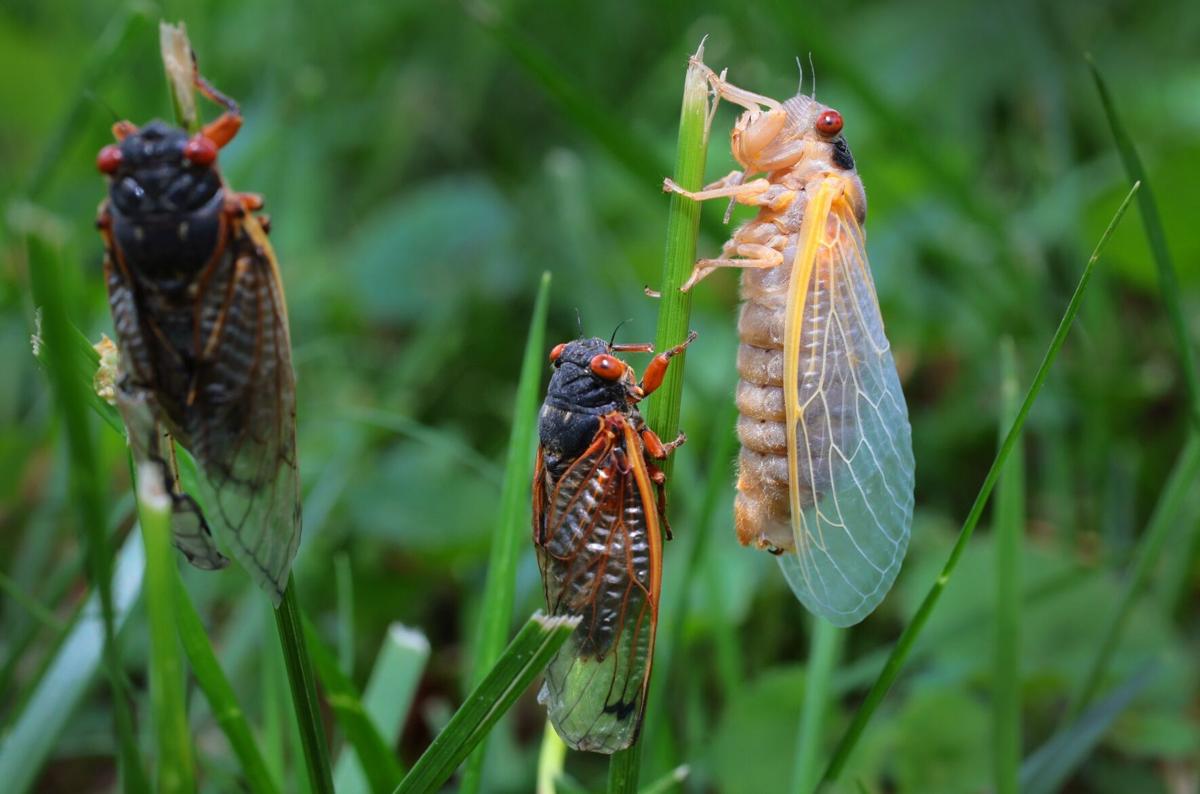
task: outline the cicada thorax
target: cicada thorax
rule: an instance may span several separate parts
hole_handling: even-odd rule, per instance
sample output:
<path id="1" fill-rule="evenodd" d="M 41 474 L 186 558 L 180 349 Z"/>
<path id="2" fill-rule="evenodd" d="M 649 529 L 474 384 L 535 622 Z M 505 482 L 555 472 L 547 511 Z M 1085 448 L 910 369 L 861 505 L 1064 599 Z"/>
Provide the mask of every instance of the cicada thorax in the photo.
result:
<path id="1" fill-rule="evenodd" d="M 640 728 L 652 659 L 661 575 L 662 536 L 666 526 L 660 497 L 663 477 L 651 458 L 664 458 L 684 437 L 664 445 L 646 426 L 635 404 L 658 385 L 670 358 L 682 350 L 687 342 L 655 358 L 640 384 L 629 367 L 611 354 L 618 349 L 601 339 L 584 339 L 558 346 L 551 355 L 555 368 L 539 418 L 539 451 L 533 487 L 533 532 L 548 608 L 552 614 L 580 617 L 579 626 L 548 667 L 540 696 L 559 735 L 574 749 L 610 753 L 631 745 Z"/>

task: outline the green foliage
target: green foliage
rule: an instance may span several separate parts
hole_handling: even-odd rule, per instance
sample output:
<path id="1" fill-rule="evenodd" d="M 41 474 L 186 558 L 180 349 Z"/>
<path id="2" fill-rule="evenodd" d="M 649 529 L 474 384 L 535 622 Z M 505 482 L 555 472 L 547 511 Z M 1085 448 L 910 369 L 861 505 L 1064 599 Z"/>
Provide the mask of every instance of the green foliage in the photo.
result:
<path id="1" fill-rule="evenodd" d="M 816 758 L 822 768 L 941 568 L 996 449 L 998 338 L 1012 337 L 1018 372 L 1033 373 L 1089 249 L 1135 178 L 1153 187 L 1158 230 L 1126 222 L 1117 233 L 1024 431 L 1028 475 L 1018 601 L 997 604 L 1000 519 L 985 512 L 938 604 L 848 760 L 839 789 L 878 792 L 978 791 L 992 784 L 991 696 L 1015 684 L 1024 763 L 1044 747 L 1061 747 L 1063 786 L 1090 792 L 1154 791 L 1191 762 L 1197 738 L 1197 503 L 1182 479 L 1191 470 L 1186 353 L 1200 329 L 1200 233 L 1190 198 L 1200 177 L 1191 5 L 1175 0 L 1131 11 L 1113 1 L 1012 7 L 976 2 L 707 4 L 335 4 L 303 8 L 178 0 L 160 12 L 187 25 L 205 75 L 243 105 L 247 125 L 220 157 L 231 186 L 265 195 L 288 296 L 297 371 L 305 534 L 296 566 L 307 617 L 350 665 L 339 667 L 401 768 L 411 768 L 458 707 L 472 669 L 513 423 L 521 355 L 541 273 L 554 275 L 545 338 L 558 342 L 584 332 L 638 341 L 654 336 L 660 307 L 641 288 L 659 288 L 671 200 L 659 191 L 677 145 L 681 80 L 688 55 L 706 33 L 706 61 L 740 84 L 780 98 L 795 92 L 794 57 L 812 51 L 819 99 L 839 109 L 869 197 L 868 252 L 912 419 L 917 471 L 916 523 L 906 568 L 879 613 L 844 636 Z M 38 265 L 23 242 L 31 228 L 52 238 L 64 318 L 81 330 L 64 372 L 86 385 L 100 332 L 111 334 L 92 220 L 104 187 L 93 165 L 115 115 L 138 122 L 171 117 L 151 11 L 68 0 L 18 1 L 0 14 L 0 132 L 6 168 L 0 169 L 0 571 L 0 778 L 16 790 L 111 790 L 122 745 L 113 726 L 126 704 L 137 713 L 139 753 L 153 757 L 147 612 L 131 605 L 143 579 L 122 436 L 112 407 L 77 387 L 81 408 L 72 419 L 53 401 L 46 363 L 29 356 Z M 674 457 L 659 643 L 639 777 L 654 786 L 686 763 L 685 791 L 777 791 L 795 771 L 809 650 L 804 615 L 765 554 L 736 546 L 731 525 L 737 293 L 734 274 L 715 274 L 693 293 L 679 426 L 689 437 Z M 306 774 L 268 613 L 245 576 L 180 567 L 203 637 L 184 633 L 197 780 L 203 794 L 246 788 L 303 790 Z M 491 731 L 482 792 L 531 791 L 544 712 L 527 690 Z M 100 663 L 103 627 L 84 537 L 98 528 L 116 556 L 112 601 L 121 647 L 117 699 Z M 419 628 L 430 640 L 429 660 L 372 665 L 395 621 Z M 510 614 L 529 615 L 543 599 L 530 545 L 519 544 Z M 998 676 L 993 649 L 999 608 L 1020 609 L 1020 664 Z M 558 791 L 604 789 L 607 760 L 569 753 Z M 703 180 L 729 172 L 730 108 L 716 114 Z M 701 211 L 696 255 L 713 255 L 731 230 L 717 205 Z M 94 461 L 81 473 L 68 456 L 69 422 L 88 428 Z M 94 479 L 100 518 L 85 526 L 72 476 Z M 1054 741 L 1120 696 L 1128 699 L 1066 744 Z M 1081 52 L 1092 51 L 1108 82 L 1103 103 Z M 334 559 L 347 560 L 354 598 L 340 593 Z M 1139 690 L 1122 689 L 1150 659 L 1158 664 Z M 1163 261 L 1176 263 L 1175 287 L 1160 293 Z M 223 673 L 229 691 L 210 702 L 211 673 Z M 329 748 L 339 771 L 352 755 L 340 740 Z M 1107 115 L 1125 119 L 1115 145 Z M 243 752 L 256 743 L 266 774 Z M 331 726 L 326 689 L 315 704 Z"/>

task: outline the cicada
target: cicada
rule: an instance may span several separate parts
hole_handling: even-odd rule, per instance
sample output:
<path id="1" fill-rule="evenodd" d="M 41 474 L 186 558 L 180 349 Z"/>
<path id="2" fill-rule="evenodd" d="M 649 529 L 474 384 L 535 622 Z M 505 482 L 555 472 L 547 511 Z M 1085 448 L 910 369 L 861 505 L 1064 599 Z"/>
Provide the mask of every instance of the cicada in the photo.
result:
<path id="1" fill-rule="evenodd" d="M 740 542 L 776 553 L 789 584 L 805 607 L 840 627 L 855 624 L 870 614 L 890 589 L 907 549 L 913 508 L 914 464 L 906 405 L 883 324 L 865 248 L 866 195 L 843 131 L 842 114 L 801 93 L 783 102 L 738 88 L 705 67 L 715 93 L 745 109 L 732 132 L 732 152 L 742 169 L 694 193 L 666 180 L 665 189 L 699 200 L 725 198 L 760 209 L 757 216 L 736 230 L 718 258 L 698 260 L 685 290 L 719 268 L 742 268 L 737 401 L 740 450 L 734 525 Z"/>
<path id="2" fill-rule="evenodd" d="M 654 357 L 639 382 L 632 368 L 613 354 L 619 352 L 653 352 L 651 345 L 615 345 L 597 337 L 558 344 L 549 355 L 554 369 L 539 419 L 539 445 L 533 485 L 533 534 L 548 607 L 553 615 L 582 616 L 581 623 L 547 668 L 539 700 L 547 706 L 551 722 L 568 747 L 610 754 L 633 744 L 641 727 L 652 664 L 660 590 L 663 534 L 670 536 L 665 512 L 664 473 L 653 461 L 664 459 L 685 440 L 684 434 L 665 444 L 645 423 L 636 405 L 661 384 L 669 362 L 695 338 L 694 332 L 683 343 Z"/>
<path id="3" fill-rule="evenodd" d="M 210 525 L 217 527 L 224 544 L 278 605 L 301 537 L 295 430 L 295 390 L 286 307 L 277 262 L 266 234 L 267 220 L 253 214 L 263 206 L 261 198 L 229 189 L 217 167 L 218 151 L 232 140 L 243 122 L 238 106 L 196 75 L 197 89 L 225 109 L 221 116 L 193 135 L 156 119 L 140 128 L 125 120 L 113 125 L 116 142 L 98 152 L 97 167 L 109 180 L 108 196 L 99 207 L 97 225 L 105 245 L 105 278 L 120 357 L 116 397 L 136 460 L 155 463 L 173 500 L 173 542 L 194 566 L 218 570 L 229 563 L 212 538 Z M 198 465 L 203 512 L 194 498 L 180 489 L 173 439 L 189 451 Z"/>

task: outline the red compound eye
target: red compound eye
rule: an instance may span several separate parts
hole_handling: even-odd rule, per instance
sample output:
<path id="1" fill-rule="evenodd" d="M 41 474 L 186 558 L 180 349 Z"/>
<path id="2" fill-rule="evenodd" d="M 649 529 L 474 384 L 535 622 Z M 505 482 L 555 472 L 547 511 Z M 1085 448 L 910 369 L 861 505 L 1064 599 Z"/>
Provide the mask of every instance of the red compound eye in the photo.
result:
<path id="1" fill-rule="evenodd" d="M 216 144 L 202 134 L 198 134 L 190 139 L 185 146 L 183 152 L 184 157 L 195 165 L 203 167 L 209 166 L 216 161 L 218 150 Z"/>
<path id="2" fill-rule="evenodd" d="M 624 372 L 626 366 L 619 360 L 606 354 L 601 354 L 594 357 L 590 363 L 590 368 L 593 373 L 606 380 L 614 381 L 620 378 Z"/>
<path id="3" fill-rule="evenodd" d="M 122 161 L 122 154 L 120 148 L 116 145 L 111 144 L 102 148 L 97 155 L 97 167 L 100 172 L 106 174 L 111 175 L 116 172 Z"/>
<path id="4" fill-rule="evenodd" d="M 551 363 L 557 363 L 566 345 L 565 343 L 558 343 L 551 351 L 549 355 L 549 359 Z"/>
<path id="5" fill-rule="evenodd" d="M 823 135 L 831 137 L 836 135 L 843 129 L 843 119 L 840 113 L 835 110 L 826 110 L 819 115 L 815 125 L 816 130 Z"/>

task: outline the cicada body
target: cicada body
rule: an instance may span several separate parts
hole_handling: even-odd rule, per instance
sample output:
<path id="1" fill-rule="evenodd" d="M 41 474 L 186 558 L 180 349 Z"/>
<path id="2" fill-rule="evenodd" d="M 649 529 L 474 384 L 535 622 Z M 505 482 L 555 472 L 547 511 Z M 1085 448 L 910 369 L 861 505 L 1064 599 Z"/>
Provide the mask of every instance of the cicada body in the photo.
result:
<path id="1" fill-rule="evenodd" d="M 539 418 L 539 443 L 533 488 L 533 533 L 548 609 L 553 615 L 582 616 L 579 626 L 548 666 L 539 700 L 547 706 L 551 722 L 568 747 L 609 754 L 632 745 L 640 731 L 651 672 L 660 591 L 663 535 L 667 530 L 663 492 L 664 475 L 652 460 L 663 459 L 685 439 L 683 435 L 665 444 L 646 426 L 636 404 L 660 385 L 669 361 L 692 341 L 694 333 L 684 343 L 653 358 L 640 384 L 631 368 L 612 353 L 632 350 L 650 352 L 649 345 L 613 345 L 597 337 L 557 345 L 550 355 L 554 370 Z"/>
<path id="2" fill-rule="evenodd" d="M 109 182 L 109 196 L 101 203 L 97 222 L 105 247 L 105 275 L 121 365 L 116 394 L 136 459 L 157 463 L 174 503 L 173 540 L 190 562 L 203 569 L 221 568 L 227 564 L 208 528 L 215 525 L 228 548 L 278 605 L 301 535 L 295 432 L 295 391 L 286 308 L 276 260 L 265 232 L 265 219 L 254 217 L 262 199 L 228 189 L 216 165 L 218 150 L 234 137 L 242 121 L 235 104 L 198 79 L 202 92 L 226 105 L 227 111 L 195 136 L 157 120 L 139 128 L 126 121 L 113 126 L 118 143 L 102 148 L 96 163 Z M 171 436 L 192 454 L 200 468 L 203 514 L 193 498 L 180 491 Z"/>
<path id="3" fill-rule="evenodd" d="M 839 626 L 853 625 L 870 614 L 890 589 L 907 549 L 913 508 L 914 464 L 906 405 L 884 329 L 865 248 L 866 195 L 842 131 L 842 115 L 803 93 L 781 103 L 733 86 L 709 70 L 710 81 L 721 96 L 746 108 L 732 134 L 732 152 L 743 169 L 696 193 L 685 192 L 668 180 L 665 188 L 701 200 L 724 197 L 759 208 L 759 215 L 736 230 L 720 258 L 700 260 L 685 290 L 721 266 L 742 268 L 737 429 L 741 447 L 734 522 L 739 541 L 776 553 L 790 586 L 807 608 Z"/>

